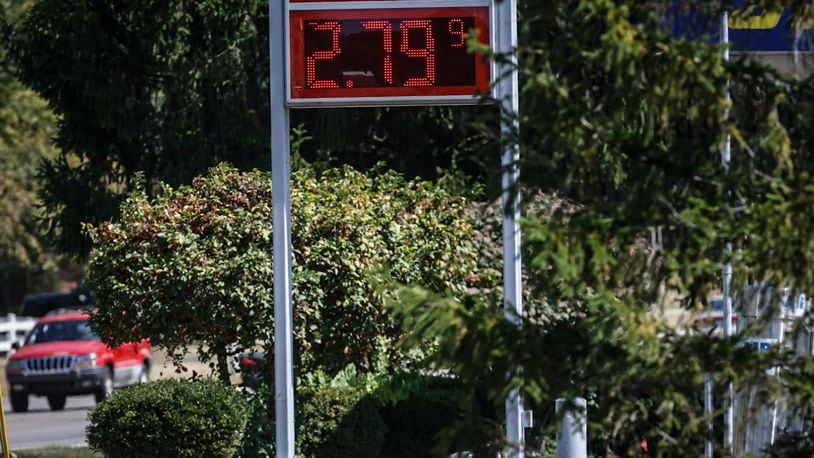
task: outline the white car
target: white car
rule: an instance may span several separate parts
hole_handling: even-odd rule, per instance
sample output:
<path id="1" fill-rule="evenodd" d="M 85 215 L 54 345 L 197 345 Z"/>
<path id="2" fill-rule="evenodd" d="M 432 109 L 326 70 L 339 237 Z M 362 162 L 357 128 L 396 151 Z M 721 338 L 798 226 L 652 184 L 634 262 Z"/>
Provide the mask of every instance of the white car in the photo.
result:
<path id="1" fill-rule="evenodd" d="M 718 335 L 723 333 L 724 317 L 724 310 L 723 297 L 717 296 L 710 299 L 708 308 L 704 311 L 699 313 L 694 316 L 693 321 L 694 326 L 698 328 L 705 333 L 711 333 Z M 733 310 L 732 319 L 732 324 L 734 330 L 737 324 L 737 315 Z"/>

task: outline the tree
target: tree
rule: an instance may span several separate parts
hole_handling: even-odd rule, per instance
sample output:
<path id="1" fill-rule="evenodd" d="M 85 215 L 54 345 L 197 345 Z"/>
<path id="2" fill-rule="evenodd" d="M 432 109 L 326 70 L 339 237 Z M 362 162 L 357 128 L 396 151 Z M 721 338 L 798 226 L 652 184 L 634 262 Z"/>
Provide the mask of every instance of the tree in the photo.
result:
<path id="1" fill-rule="evenodd" d="M 694 9 L 710 29 L 730 3 L 584 0 L 524 4 L 519 61 L 522 82 L 520 143 L 525 186 L 560 200 L 562 204 L 527 216 L 525 249 L 529 282 L 545 306 L 562 312 L 552 320 L 545 308 L 530 304 L 521 329 L 506 321 L 499 306 L 488 297 L 471 297 L 464 303 L 406 287 L 393 307 L 405 317 L 405 329 L 412 332 L 412 342 L 439 341 L 434 367 L 450 370 L 473 390 L 483 388 L 500 404 L 513 386 L 522 388 L 530 405 L 547 406 L 559 397 L 587 396 L 595 453 L 640 454 L 642 437 L 648 440 L 649 454 L 667 456 L 701 452 L 707 429 L 701 394 L 706 370 L 735 380 L 736 384 L 760 383 L 771 396 L 783 394 L 804 411 L 811 411 L 811 359 L 780 348 L 762 356 L 739 346 L 758 329 L 750 329 L 730 340 L 676 331 L 651 311 L 663 303 L 666 294 L 678 296 L 686 308 L 698 308 L 717 287 L 722 261 L 731 259 L 737 268 L 735 285 L 757 282 L 791 286 L 800 291 L 814 291 L 809 229 L 814 221 L 809 202 L 812 197 L 810 147 L 811 79 L 799 81 L 747 60 L 722 61 L 722 48 L 704 36 L 694 41 L 673 36 L 667 23 L 679 8 Z M 759 4 L 764 10 L 785 6 L 792 10 L 798 25 L 813 17 L 810 2 L 744 2 L 747 16 Z M 728 171 L 721 167 L 719 151 L 727 133 L 733 137 L 733 161 Z M 786 367 L 780 378 L 766 377 L 767 368 Z M 733 107 L 724 96 L 727 81 L 732 81 Z M 538 434 L 545 435 L 556 426 L 550 420 Z M 471 424 L 461 424 L 458 432 L 476 431 Z"/>
<path id="2" fill-rule="evenodd" d="M 97 223 L 117 218 L 118 205 L 132 187 L 134 175 L 141 172 L 149 190 L 158 181 L 175 186 L 186 184 L 212 166 L 224 160 L 241 169 L 267 168 L 270 137 L 268 106 L 268 2 L 259 0 L 185 2 L 177 0 L 111 4 L 95 0 L 38 0 L 11 34 L 11 52 L 20 79 L 43 96 L 59 116 L 58 142 L 63 154 L 47 162 L 41 174 L 46 185 L 42 193 L 54 238 L 61 250 L 84 256 L 91 246 L 80 228 L 83 222 Z M 351 163 L 363 170 L 384 159 L 413 176 L 436 177 L 438 167 L 450 168 L 460 161 L 466 170 L 486 175 L 472 152 L 480 149 L 484 139 L 470 139 L 472 109 L 432 109 L 388 110 L 296 111 L 293 126 L 302 123 L 315 139 L 301 151 L 310 162 L 330 157 L 329 165 Z M 413 125 L 415 130 L 403 130 L 403 125 Z"/>
<path id="3" fill-rule="evenodd" d="M 42 175 L 47 185 L 42 195 L 53 218 L 54 235 L 61 249 L 84 255 L 89 243 L 81 234 L 82 221 L 105 221 L 116 215 L 117 207 L 137 172 L 142 172 L 147 181 L 162 180 L 175 184 L 188 183 L 195 175 L 220 161 L 228 160 L 247 168 L 262 163 L 268 149 L 266 92 L 260 79 L 268 67 L 261 31 L 266 28 L 263 1 L 246 0 L 237 2 L 157 2 L 115 5 L 93 1 L 39 1 L 29 10 L 12 35 L 12 52 L 21 79 L 45 97 L 60 117 L 58 143 L 64 153 L 44 167 Z M 70 161 L 70 155 L 76 155 L 79 161 Z M 71 193 L 61 191 L 69 186 Z"/>
<path id="4" fill-rule="evenodd" d="M 143 191 L 130 196 L 122 206 L 122 222 L 103 224 L 90 230 L 94 245 L 89 261 L 88 281 L 93 290 L 97 308 L 90 323 L 105 342 L 114 345 L 147 337 L 172 353 L 196 344 L 203 361 L 216 354 L 220 376 L 228 380 L 227 355 L 272 342 L 273 303 L 271 182 L 269 172 L 244 172 L 222 165 L 189 185 L 174 189 L 164 186 L 152 200 Z M 292 230 L 295 339 L 299 374 L 321 370 L 333 375 L 350 363 L 365 371 L 378 364 L 390 369 L 406 365 L 416 356 L 399 351 L 395 344 L 401 335 L 398 324 L 383 309 L 386 296 L 367 275 L 379 269 L 398 281 L 419 283 L 441 294 L 460 297 L 468 285 L 476 282 L 477 251 L 472 238 L 472 217 L 464 202 L 424 182 L 408 181 L 391 172 L 370 178 L 347 167 L 317 175 L 304 169 L 292 176 Z"/>
<path id="5" fill-rule="evenodd" d="M 44 272 L 56 270 L 58 260 L 43 231 L 41 223 L 42 213 L 39 208 L 37 171 L 41 161 L 55 157 L 58 151 L 51 141 L 56 132 L 56 119 L 45 101 L 14 78 L 12 69 L 6 55 L 6 39 L 0 41 L 0 281 L 0 308 L 7 311 L 16 310 L 27 288 L 33 285 Z M 16 22 L 30 2 L 16 2 L 0 1 L 0 36 L 7 36 L 6 29 Z"/>

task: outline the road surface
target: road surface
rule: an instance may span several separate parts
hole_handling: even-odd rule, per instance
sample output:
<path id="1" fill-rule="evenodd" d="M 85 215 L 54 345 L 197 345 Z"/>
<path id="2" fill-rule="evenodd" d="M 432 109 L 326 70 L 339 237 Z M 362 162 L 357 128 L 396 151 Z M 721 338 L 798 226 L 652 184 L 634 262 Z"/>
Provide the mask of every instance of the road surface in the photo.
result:
<path id="1" fill-rule="evenodd" d="M 84 396 L 69 396 L 64 410 L 55 412 L 50 411 L 45 397 L 29 396 L 29 411 L 25 413 L 11 413 L 10 408 L 10 400 L 4 396 L 3 403 L 5 410 L 9 444 L 10 450 L 17 450 L 57 445 L 64 446 L 86 446 L 86 440 L 85 429 L 88 423 L 87 418 L 88 411 L 93 408 L 95 404 L 93 395 Z"/>
<path id="2" fill-rule="evenodd" d="M 87 414 L 95 406 L 94 395 L 74 396 L 67 396 L 65 410 L 53 412 L 49 410 L 46 398 L 31 395 L 29 399 L 29 411 L 22 414 L 12 413 L 9 397 L 3 396 L 3 405 L 5 410 L 10 450 L 17 450 L 55 446 L 86 446 L 85 429 L 88 423 Z M 156 351 L 153 355 L 153 362 L 150 379 L 154 380 L 166 378 L 185 378 L 190 376 L 192 370 L 205 375 L 209 373 L 208 365 L 197 362 L 197 357 L 193 354 L 185 355 L 184 362 L 188 372 L 176 373 L 167 356 L 162 351 Z M 0 363 L 0 383 L 3 393 L 7 393 L 5 382 L 5 358 Z M 239 375 L 234 379 L 239 381 Z"/>

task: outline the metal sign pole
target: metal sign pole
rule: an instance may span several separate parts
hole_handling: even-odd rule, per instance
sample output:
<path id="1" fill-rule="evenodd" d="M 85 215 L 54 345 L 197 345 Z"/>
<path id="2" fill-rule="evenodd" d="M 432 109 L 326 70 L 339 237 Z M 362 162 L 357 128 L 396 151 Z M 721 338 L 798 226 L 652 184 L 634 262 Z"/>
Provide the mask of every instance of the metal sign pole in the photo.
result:
<path id="1" fill-rule="evenodd" d="M 10 458 L 10 453 L 7 432 L 5 413 L 3 403 L 3 394 L 1 389 L 0 391 L 0 431 L 2 440 L 3 456 L 5 458 Z"/>
<path id="2" fill-rule="evenodd" d="M 294 438 L 293 341 L 291 285 L 291 225 L 290 180 L 290 137 L 289 114 L 286 104 L 285 43 L 285 0 L 270 0 L 269 6 L 270 92 L 272 167 L 274 298 L 274 349 L 276 456 L 280 458 L 293 458 L 295 450 Z"/>
<path id="3" fill-rule="evenodd" d="M 503 240 L 504 309 L 507 318 L 519 326 L 523 310 L 522 299 L 522 277 L 520 228 L 519 149 L 517 136 L 519 127 L 517 115 L 519 111 L 518 74 L 514 52 L 517 46 L 516 0 L 501 0 L 495 4 L 497 31 L 497 51 L 510 59 L 507 63 L 498 65 L 497 77 L 499 81 L 496 95 L 501 104 L 502 117 L 501 130 L 503 152 L 501 161 L 502 167 Z M 506 431 L 509 448 L 507 452 L 510 458 L 520 458 L 524 456 L 523 402 L 520 389 L 513 389 L 505 401 L 506 423 Z"/>
<path id="4" fill-rule="evenodd" d="M 712 439 L 714 430 L 712 417 L 713 413 L 713 374 L 710 372 L 706 372 L 704 380 L 704 413 L 710 418 L 707 427 L 707 436 L 705 439 L 705 451 L 704 456 L 707 458 L 713 458 L 714 449 Z"/>
<path id="5" fill-rule="evenodd" d="M 724 324 L 723 329 L 725 338 L 729 338 L 733 335 L 732 322 L 732 300 L 730 294 L 730 290 L 732 274 L 732 262 L 726 262 L 723 267 L 722 289 L 724 306 L 723 314 Z M 734 390 L 731 380 L 728 384 L 726 399 L 726 408 L 724 422 L 724 452 L 731 454 L 733 450 L 734 436 Z M 720 25 L 721 42 L 725 47 L 723 53 L 723 60 L 728 62 L 730 58 L 728 46 L 729 42 L 729 35 L 728 12 L 723 12 Z M 725 171 L 729 171 L 731 156 L 731 137 L 728 133 L 721 154 L 722 165 Z M 731 101 L 728 81 L 725 96 L 727 102 Z M 731 253 L 732 245 L 727 242 L 726 249 L 727 254 Z"/>

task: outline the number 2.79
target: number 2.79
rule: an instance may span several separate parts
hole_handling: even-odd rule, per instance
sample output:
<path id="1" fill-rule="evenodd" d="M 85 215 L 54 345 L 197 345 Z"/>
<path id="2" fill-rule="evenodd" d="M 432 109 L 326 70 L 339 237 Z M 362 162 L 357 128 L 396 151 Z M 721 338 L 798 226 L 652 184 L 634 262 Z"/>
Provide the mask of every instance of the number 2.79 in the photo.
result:
<path id="1" fill-rule="evenodd" d="M 436 46 L 433 34 L 432 21 L 425 19 L 405 19 L 397 23 L 401 32 L 401 39 L 398 47 L 400 52 L 409 57 L 425 59 L 425 76 L 408 78 L 402 85 L 407 86 L 433 86 L 436 81 Z M 342 31 L 342 23 L 338 21 L 322 21 L 307 24 L 316 31 L 329 32 L 331 36 L 331 49 L 313 51 L 306 59 L 306 82 L 308 87 L 315 88 L 338 88 L 337 82 L 331 80 L 317 80 L 317 61 L 330 61 L 343 52 L 340 43 L 340 38 Z M 361 20 L 362 29 L 370 31 L 382 31 L 382 44 L 384 55 L 382 64 L 384 79 L 388 84 L 393 84 L 393 26 L 390 20 Z M 452 39 L 451 47 L 463 47 L 465 42 L 465 34 L 464 21 L 460 19 L 448 19 L 447 24 L 447 30 Z M 425 38 L 425 47 L 414 47 L 410 45 L 410 29 L 424 30 Z"/>

